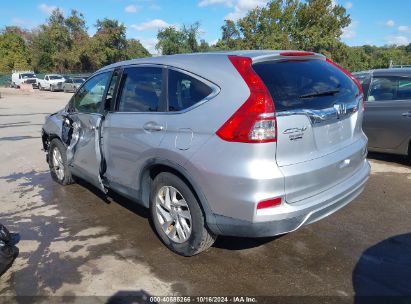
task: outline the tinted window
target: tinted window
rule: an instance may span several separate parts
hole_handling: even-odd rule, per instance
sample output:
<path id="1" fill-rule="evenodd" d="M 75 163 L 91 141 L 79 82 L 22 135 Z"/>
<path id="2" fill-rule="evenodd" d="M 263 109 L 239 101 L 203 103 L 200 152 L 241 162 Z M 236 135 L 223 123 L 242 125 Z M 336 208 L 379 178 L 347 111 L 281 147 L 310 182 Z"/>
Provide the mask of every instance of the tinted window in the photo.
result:
<path id="1" fill-rule="evenodd" d="M 168 85 L 168 111 L 179 111 L 190 107 L 195 104 L 199 102 L 211 94 L 212 90 L 211 88 L 199 80 L 188 75 L 174 70 L 169 70 Z"/>
<path id="2" fill-rule="evenodd" d="M 73 105 L 76 111 L 86 113 L 96 113 L 100 112 L 101 108 L 101 104 L 102 100 L 111 72 L 106 72 L 97 75 L 89 79 L 80 89 L 73 97 Z"/>
<path id="3" fill-rule="evenodd" d="M 367 100 L 370 102 L 377 101 L 401 100 L 404 99 L 411 99 L 411 77 L 375 77 L 372 82 L 371 86 L 370 93 Z"/>
<path id="4" fill-rule="evenodd" d="M 275 103 L 276 111 L 283 111 L 297 109 L 321 109 L 333 107 L 334 103 L 344 103 L 351 102 L 358 93 L 358 89 L 354 82 L 341 71 L 337 68 L 323 60 L 300 60 L 294 61 L 288 60 L 279 62 L 265 62 L 254 64 L 253 68 L 262 79 L 270 92 Z M 325 94 L 321 96 L 307 98 L 306 96 L 325 92 L 335 92 L 332 94 Z"/>
<path id="5" fill-rule="evenodd" d="M 411 99 L 411 77 L 409 78 L 405 78 L 399 79 L 398 86 L 397 98 L 400 99 Z"/>
<path id="6" fill-rule="evenodd" d="M 133 67 L 124 69 L 122 80 L 122 88 L 118 110 L 121 112 L 154 112 L 158 111 L 160 103 L 162 87 L 162 69 L 154 67 Z"/>

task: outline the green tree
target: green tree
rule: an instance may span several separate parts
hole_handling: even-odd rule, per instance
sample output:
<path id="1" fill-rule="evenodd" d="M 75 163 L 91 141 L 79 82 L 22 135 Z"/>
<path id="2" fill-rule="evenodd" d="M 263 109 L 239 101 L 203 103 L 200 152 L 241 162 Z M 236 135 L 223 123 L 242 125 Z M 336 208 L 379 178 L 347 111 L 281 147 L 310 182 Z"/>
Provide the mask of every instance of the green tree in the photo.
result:
<path id="1" fill-rule="evenodd" d="M 163 55 L 168 55 L 172 54 L 183 53 L 203 52 L 209 50 L 209 45 L 204 40 L 199 42 L 200 28 L 200 24 L 197 22 L 191 25 L 184 25 L 181 29 L 177 29 L 171 26 L 160 30 L 157 35 L 158 42 L 156 45 L 156 49 L 161 51 Z"/>
<path id="2" fill-rule="evenodd" d="M 239 30 L 236 25 L 234 21 L 230 20 L 225 20 L 223 26 L 221 26 L 222 34 L 222 38 L 217 41 L 216 46 L 217 49 L 226 50 L 232 50 L 237 49 L 241 47 L 240 42 L 241 44 L 240 34 Z"/>
<path id="3" fill-rule="evenodd" d="M 140 42 L 139 40 L 133 39 L 128 39 L 127 41 L 126 54 L 126 58 L 129 59 L 139 58 L 146 57 L 150 57 L 151 55 L 148 50 L 144 48 L 144 47 Z"/>
<path id="4" fill-rule="evenodd" d="M 156 49 L 161 51 L 163 55 L 168 55 L 182 53 L 189 52 L 186 41 L 186 37 L 183 32 L 171 26 L 166 28 L 159 30 L 157 37 L 158 41 L 156 45 Z"/>
<path id="5" fill-rule="evenodd" d="M 350 16 L 346 14 L 345 8 L 339 5 L 333 5 L 332 0 L 309 0 L 304 3 L 301 3 L 296 15 L 297 24 L 296 25 L 296 30 L 293 34 L 296 45 L 300 48 L 306 50 L 318 52 L 324 52 L 333 53 L 333 49 L 338 46 L 343 28 L 347 27 L 351 22 Z"/>
<path id="6" fill-rule="evenodd" d="M 29 51 L 26 42 L 22 36 L 23 31 L 16 27 L 6 27 L 0 34 L 0 72 L 8 73 L 15 69 L 19 70 L 23 70 L 30 69 L 31 65 L 31 59 Z"/>
<path id="7" fill-rule="evenodd" d="M 126 27 L 117 20 L 106 18 L 102 20 L 97 20 L 96 25 L 97 31 L 93 38 L 93 46 L 98 53 L 97 56 L 100 60 L 99 65 L 105 65 L 109 64 L 126 59 L 125 51 L 127 47 L 126 31 Z"/>

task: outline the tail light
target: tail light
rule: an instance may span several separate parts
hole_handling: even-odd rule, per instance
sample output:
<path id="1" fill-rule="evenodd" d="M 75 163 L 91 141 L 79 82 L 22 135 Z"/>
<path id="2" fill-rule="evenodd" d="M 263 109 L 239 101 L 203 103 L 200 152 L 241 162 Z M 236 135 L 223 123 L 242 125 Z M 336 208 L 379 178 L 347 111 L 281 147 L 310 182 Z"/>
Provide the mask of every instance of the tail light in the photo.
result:
<path id="1" fill-rule="evenodd" d="M 232 142 L 255 143 L 276 142 L 276 123 L 274 103 L 270 94 L 264 83 L 252 68 L 252 62 L 251 58 L 238 56 L 227 56 L 246 83 L 250 90 L 250 95 L 243 105 L 230 117 L 216 133 L 221 139 Z"/>
<path id="2" fill-rule="evenodd" d="M 336 63 L 331 60 L 332 59 L 326 58 L 326 61 L 336 67 L 349 77 L 350 79 L 354 81 L 354 82 L 357 86 L 359 90 L 359 94 L 362 95 L 362 109 L 364 112 L 365 108 L 365 97 L 362 86 L 361 85 L 359 81 L 349 72 Z"/>

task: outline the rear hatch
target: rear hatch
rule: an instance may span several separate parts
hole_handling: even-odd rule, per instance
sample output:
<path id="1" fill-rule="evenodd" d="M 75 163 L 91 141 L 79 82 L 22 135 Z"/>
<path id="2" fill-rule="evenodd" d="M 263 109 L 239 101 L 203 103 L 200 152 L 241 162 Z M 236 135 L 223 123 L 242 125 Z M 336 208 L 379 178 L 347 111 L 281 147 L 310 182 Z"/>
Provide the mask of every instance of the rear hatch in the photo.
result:
<path id="1" fill-rule="evenodd" d="M 338 67 L 317 55 L 306 56 L 279 56 L 277 59 L 253 63 L 253 68 L 264 82 L 271 94 L 274 101 L 277 120 L 277 142 L 276 161 L 285 177 L 285 184 L 286 202 L 294 203 L 317 194 L 330 188 L 353 175 L 360 168 L 364 158 L 364 148 L 365 138 L 362 131 L 362 93 L 354 81 Z"/>

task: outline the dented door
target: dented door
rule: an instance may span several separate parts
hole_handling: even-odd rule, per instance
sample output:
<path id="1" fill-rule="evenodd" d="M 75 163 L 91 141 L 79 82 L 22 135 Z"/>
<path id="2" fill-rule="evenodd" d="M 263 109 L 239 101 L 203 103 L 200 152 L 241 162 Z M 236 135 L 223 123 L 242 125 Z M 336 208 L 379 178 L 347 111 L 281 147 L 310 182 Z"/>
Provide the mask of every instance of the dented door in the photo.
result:
<path id="1" fill-rule="evenodd" d="M 103 116 L 100 114 L 95 113 L 89 114 L 79 113 L 72 116 L 73 123 L 71 140 L 67 150 L 67 157 L 69 165 L 74 168 L 78 175 L 82 177 L 97 187 L 104 191 L 106 191 L 102 183 L 100 172 L 101 162 L 102 158 L 100 146 L 100 129 Z"/>
<path id="2" fill-rule="evenodd" d="M 104 117 L 103 112 L 104 102 L 106 99 L 108 82 L 112 73 L 108 71 L 96 75 L 90 78 L 77 92 L 72 98 L 70 110 L 65 117 L 63 124 L 62 138 L 67 146 L 67 161 L 74 175 L 81 177 L 105 192 L 105 188 L 102 182 L 101 173 L 102 158 L 101 145 L 101 127 Z"/>

